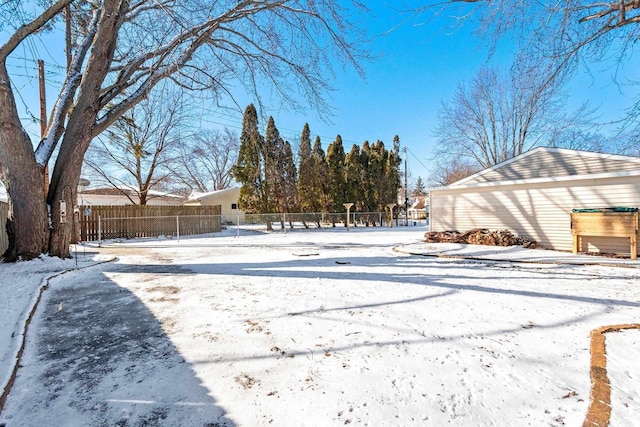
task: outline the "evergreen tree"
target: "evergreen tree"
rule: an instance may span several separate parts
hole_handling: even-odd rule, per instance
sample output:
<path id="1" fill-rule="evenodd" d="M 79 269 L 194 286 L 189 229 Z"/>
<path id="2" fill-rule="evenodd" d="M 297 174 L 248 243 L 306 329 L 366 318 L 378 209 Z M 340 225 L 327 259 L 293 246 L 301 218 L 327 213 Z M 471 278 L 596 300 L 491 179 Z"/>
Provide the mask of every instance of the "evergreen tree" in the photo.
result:
<path id="1" fill-rule="evenodd" d="M 328 171 L 324 150 L 322 149 L 320 137 L 316 136 L 314 143 L 312 154 L 312 168 L 310 172 L 313 178 L 312 197 L 314 204 L 314 212 L 328 212 L 330 209 L 330 205 L 329 200 L 331 200 L 326 184 Z"/>
<path id="2" fill-rule="evenodd" d="M 346 156 L 340 134 L 328 147 L 326 155 L 322 147 L 320 137 L 316 136 L 313 147 L 311 143 L 309 124 L 304 125 L 300 143 L 298 169 L 295 163 L 291 145 L 280 136 L 273 117 L 269 117 L 264 138 L 259 132 L 257 114 L 253 105 L 249 105 L 245 112 L 238 161 L 233 170 L 234 176 L 242 185 L 239 202 L 240 208 L 250 213 L 345 212 L 344 203 L 354 203 L 357 210 L 364 212 L 384 211 L 388 203 L 397 203 L 398 190 L 401 186 L 401 162 L 399 137 L 394 136 L 392 151 L 387 151 L 383 142 L 379 140 L 372 146 L 367 140 L 360 147 L 355 143 Z M 422 189 L 425 185 L 419 180 Z M 271 230 L 271 223 L 266 226 Z"/>
<path id="3" fill-rule="evenodd" d="M 390 201 L 387 194 L 388 192 L 387 177 L 385 171 L 387 164 L 387 158 L 388 154 L 382 141 L 379 140 L 371 146 L 369 161 L 369 172 L 370 184 L 373 188 L 374 192 L 375 209 L 380 210 L 384 210 L 387 203 L 397 203 L 394 196 Z"/>
<path id="4" fill-rule="evenodd" d="M 396 135 L 393 140 L 393 149 L 386 154 L 387 160 L 385 167 L 386 185 L 385 192 L 383 196 L 383 204 L 392 203 L 397 199 L 399 189 L 403 187 L 401 180 L 402 175 L 400 171 L 400 166 L 402 162 L 400 154 L 400 144 L 399 137 Z M 408 197 L 408 194 L 403 196 Z"/>
<path id="5" fill-rule="evenodd" d="M 314 201 L 314 197 L 317 198 L 313 193 L 313 173 L 312 175 L 313 164 L 309 125 L 305 123 L 302 133 L 299 152 L 298 183 L 298 191 L 299 205 L 301 212 L 314 212 L 314 210 L 317 205 Z"/>
<path id="6" fill-rule="evenodd" d="M 420 176 L 419 176 L 416 181 L 414 185 L 414 188 L 412 194 L 414 196 L 422 196 L 426 195 L 426 186 L 424 182 Z"/>
<path id="7" fill-rule="evenodd" d="M 362 202 L 362 193 L 360 183 L 361 170 L 360 163 L 360 149 L 358 145 L 354 144 L 345 159 L 345 174 L 346 196 L 346 202 L 354 203 L 356 210 L 362 210 L 363 207 Z"/>
<path id="8" fill-rule="evenodd" d="M 244 112 L 242 129 L 240 139 L 240 145 L 238 159 L 232 170 L 233 176 L 241 185 L 240 193 L 238 202 L 239 208 L 248 213 L 265 213 L 265 200 L 267 193 L 267 184 L 265 178 L 263 166 L 263 158 L 264 140 L 258 129 L 258 121 L 256 109 L 253 104 L 249 104 Z"/>
<path id="9" fill-rule="evenodd" d="M 372 212 L 378 209 L 375 199 L 375 190 L 373 177 L 372 165 L 370 165 L 371 155 L 371 150 L 369 142 L 365 141 L 360 152 L 360 177 L 359 182 L 361 193 L 362 210 L 368 212 Z"/>
<path id="10" fill-rule="evenodd" d="M 285 141 L 283 145 L 283 159 L 282 166 L 284 189 L 284 195 L 283 212 L 287 213 L 291 212 L 295 212 L 299 209 L 298 204 L 297 173 L 296 167 L 291 146 L 289 142 Z M 290 224 L 292 229 L 294 227 Z"/>
<path id="11" fill-rule="evenodd" d="M 284 174 L 282 168 L 284 153 L 284 143 L 275 124 L 273 117 L 269 117 L 266 131 L 264 148 L 265 170 L 266 179 L 269 185 L 269 212 L 283 212 L 284 197 Z"/>
<path id="12" fill-rule="evenodd" d="M 327 164 L 327 181 L 328 191 L 331 196 L 330 201 L 330 210 L 334 212 L 341 212 L 345 210 L 343 205 L 346 201 L 345 161 L 345 154 L 341 136 L 337 135 L 336 140 L 328 146 L 326 158 Z"/>

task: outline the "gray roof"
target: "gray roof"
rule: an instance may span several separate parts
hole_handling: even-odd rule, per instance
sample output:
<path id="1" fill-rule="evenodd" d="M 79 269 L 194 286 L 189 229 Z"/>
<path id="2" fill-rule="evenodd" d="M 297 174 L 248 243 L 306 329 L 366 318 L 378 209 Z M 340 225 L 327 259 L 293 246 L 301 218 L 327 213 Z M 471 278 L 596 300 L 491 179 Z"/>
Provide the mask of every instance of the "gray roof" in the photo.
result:
<path id="1" fill-rule="evenodd" d="M 539 147 L 514 158 L 484 170 L 452 184 L 451 186 L 468 185 L 492 182 L 510 181 L 547 178 L 554 178 L 600 174 L 616 172 L 635 171 L 640 171 L 640 157 L 623 156 L 565 149 Z"/>
<path id="2" fill-rule="evenodd" d="M 201 201 L 208 198 L 218 196 L 224 194 L 236 192 L 240 192 L 240 187 L 231 187 L 223 189 L 205 193 L 194 192 L 188 197 L 188 201 Z"/>

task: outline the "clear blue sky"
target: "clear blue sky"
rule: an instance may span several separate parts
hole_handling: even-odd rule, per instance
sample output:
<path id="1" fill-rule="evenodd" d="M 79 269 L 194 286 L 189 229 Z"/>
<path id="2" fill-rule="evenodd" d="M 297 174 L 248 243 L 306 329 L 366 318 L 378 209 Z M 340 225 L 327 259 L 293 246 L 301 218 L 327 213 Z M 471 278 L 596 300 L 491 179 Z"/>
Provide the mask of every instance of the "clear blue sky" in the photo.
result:
<path id="1" fill-rule="evenodd" d="M 360 145 L 365 139 L 373 142 L 380 139 L 390 148 L 394 134 L 399 135 L 402 146 L 406 146 L 409 152 L 408 163 L 411 182 L 419 176 L 426 180 L 431 170 L 431 161 L 438 111 L 442 102 L 450 99 L 459 83 L 469 81 L 483 64 L 510 66 L 514 54 L 506 42 L 490 59 L 485 47 L 488 43 L 475 37 L 473 18 L 461 24 L 453 17 L 452 10 L 435 17 L 428 13 L 417 17 L 394 10 L 400 2 L 379 0 L 366 1 L 372 12 L 360 18 L 359 24 L 366 28 L 373 40 L 369 47 L 381 56 L 373 62 L 363 64 L 366 74 L 366 81 L 353 71 L 344 71 L 337 65 L 336 90 L 330 96 L 330 102 L 335 108 L 331 123 L 323 122 L 314 111 L 309 110 L 304 114 L 281 110 L 278 105 L 262 113 L 266 116 L 272 115 L 281 134 L 292 142 L 297 140 L 305 122 L 309 123 L 313 137 L 320 134 L 324 149 L 340 134 L 348 151 L 353 143 Z M 621 88 L 611 83 L 611 75 L 616 71 L 610 66 L 591 64 L 589 73 L 583 71 L 576 76 L 571 87 L 570 108 L 588 100 L 593 106 L 599 106 L 604 120 L 620 118 L 638 92 L 638 88 L 626 87 Z M 21 116 L 27 116 L 27 104 L 31 114 L 38 116 L 38 95 L 34 56 L 45 59 L 48 75 L 48 101 L 50 110 L 61 80 L 62 64 L 56 68 L 54 58 L 58 54 L 48 51 L 42 43 L 34 42 L 12 57 L 9 66 L 23 67 L 19 74 L 26 76 L 18 88 L 24 101 L 18 101 Z M 212 127 L 225 125 L 238 130 L 241 125 L 241 112 L 234 114 L 227 111 L 206 111 L 203 125 Z M 640 62 L 635 57 L 633 62 L 627 64 L 620 74 L 640 80 Z M 40 130 L 35 122 L 30 130 L 34 135 Z M 254 101 L 240 95 L 240 99 L 249 103 Z M 0 41 L 7 39 L 4 34 L 0 34 Z"/>
<path id="2" fill-rule="evenodd" d="M 489 43 L 476 37 L 473 17 L 464 22 L 456 20 L 452 13 L 446 12 L 437 16 L 426 13 L 421 16 L 404 14 L 394 9 L 399 2 L 376 0 L 366 2 L 372 13 L 362 17 L 362 23 L 375 38 L 369 47 L 381 55 L 376 61 L 365 64 L 366 81 L 354 72 L 339 72 L 330 101 L 335 108 L 331 123 L 325 123 L 312 111 L 302 114 L 274 109 L 263 113 L 267 116 L 272 115 L 282 135 L 292 141 L 297 139 L 305 122 L 309 123 L 313 137 L 320 134 L 324 150 L 340 133 L 347 152 L 354 143 L 359 145 L 366 140 L 373 142 L 380 139 L 389 147 L 395 134 L 400 137 L 401 145 L 408 148 L 408 168 L 411 182 L 419 176 L 426 180 L 431 172 L 433 150 L 439 110 L 442 102 L 450 100 L 459 83 L 468 82 L 483 65 L 487 64 L 509 68 L 516 52 L 508 42 L 501 42 L 498 50 L 490 58 L 486 47 Z M 572 110 L 587 100 L 598 112 L 604 121 L 620 119 L 638 92 L 637 88 L 617 86 L 611 82 L 615 70 L 612 65 L 591 64 L 581 69 L 568 88 L 567 107 Z M 635 57 L 618 75 L 640 79 L 640 62 Z M 239 121 L 225 114 L 212 119 L 218 123 L 237 125 Z"/>
<path id="3" fill-rule="evenodd" d="M 361 145 L 366 139 L 373 143 L 380 138 L 389 148 L 396 133 L 400 138 L 401 146 L 408 146 L 408 163 L 411 177 L 415 179 L 420 175 L 424 180 L 429 175 L 430 161 L 434 130 L 441 101 L 451 98 L 459 82 L 469 79 L 489 58 L 481 40 L 472 35 L 472 25 L 457 25 L 454 19 L 447 17 L 414 16 L 394 9 L 396 2 L 377 1 L 366 2 L 372 12 L 361 18 L 361 23 L 373 38 L 369 47 L 377 57 L 374 61 L 363 64 L 366 75 L 365 80 L 353 70 L 343 71 L 339 66 L 335 90 L 328 98 L 335 111 L 330 123 L 323 122 L 314 111 L 303 114 L 278 109 L 262 112 L 267 116 L 272 115 L 281 134 L 292 141 L 298 138 L 305 122 L 309 123 L 313 137 L 320 134 L 324 150 L 340 133 L 347 152 L 353 144 Z M 239 120 L 224 113 L 210 120 L 217 122 L 232 125 Z M 501 53 L 491 58 L 492 62 L 504 59 L 508 66 L 510 53 Z"/>

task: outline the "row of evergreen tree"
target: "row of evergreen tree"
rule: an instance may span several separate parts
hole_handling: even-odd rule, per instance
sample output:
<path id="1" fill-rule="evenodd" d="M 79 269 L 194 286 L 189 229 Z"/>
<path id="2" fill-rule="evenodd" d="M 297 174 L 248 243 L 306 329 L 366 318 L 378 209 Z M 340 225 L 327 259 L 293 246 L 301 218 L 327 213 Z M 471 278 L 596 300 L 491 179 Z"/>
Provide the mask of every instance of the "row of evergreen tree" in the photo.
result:
<path id="1" fill-rule="evenodd" d="M 297 168 L 290 143 L 281 137 L 272 117 L 268 120 L 265 136 L 260 133 L 257 112 L 251 103 L 244 112 L 238 159 L 233 168 L 234 178 L 241 184 L 239 208 L 248 213 L 338 212 L 345 212 L 344 203 L 354 203 L 355 210 L 362 212 L 383 211 L 386 205 L 397 201 L 397 190 L 401 186 L 399 144 L 399 138 L 395 135 L 392 149 L 387 151 L 382 140 L 370 145 L 366 140 L 360 148 L 356 143 L 346 155 L 340 135 L 329 145 L 325 154 L 318 135 L 312 146 L 309 125 L 305 124 L 302 132 L 298 156 Z"/>

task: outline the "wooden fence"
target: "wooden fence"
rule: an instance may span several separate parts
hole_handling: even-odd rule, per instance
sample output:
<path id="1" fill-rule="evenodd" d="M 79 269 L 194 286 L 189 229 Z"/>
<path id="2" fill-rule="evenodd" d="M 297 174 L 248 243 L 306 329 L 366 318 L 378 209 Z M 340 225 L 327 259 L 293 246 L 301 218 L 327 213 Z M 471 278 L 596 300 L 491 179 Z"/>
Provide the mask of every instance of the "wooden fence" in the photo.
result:
<path id="1" fill-rule="evenodd" d="M 152 206 L 127 205 L 123 206 L 79 206 L 79 233 L 81 241 L 91 241 L 122 238 L 133 238 L 192 235 L 209 233 L 221 231 L 221 206 Z"/>
<path id="2" fill-rule="evenodd" d="M 9 204 L 2 202 L 0 202 L 0 257 L 7 250 L 8 246 L 8 236 L 6 231 L 6 227 L 9 210 Z"/>

